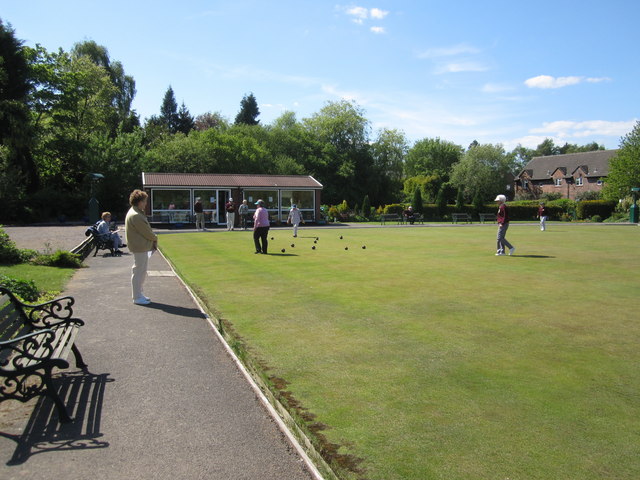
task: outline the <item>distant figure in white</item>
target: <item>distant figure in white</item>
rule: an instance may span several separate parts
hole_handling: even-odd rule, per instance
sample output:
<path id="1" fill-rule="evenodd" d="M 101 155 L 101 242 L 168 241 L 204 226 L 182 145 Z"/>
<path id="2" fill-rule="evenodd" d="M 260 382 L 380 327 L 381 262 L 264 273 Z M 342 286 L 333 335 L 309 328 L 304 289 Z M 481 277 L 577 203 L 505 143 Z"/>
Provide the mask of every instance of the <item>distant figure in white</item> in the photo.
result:
<path id="1" fill-rule="evenodd" d="M 546 207 L 544 202 L 541 202 L 538 211 L 538 217 L 540 220 L 540 227 L 541 231 L 545 231 L 546 229 L 546 221 L 548 217 L 548 211 Z"/>
<path id="2" fill-rule="evenodd" d="M 289 212 L 287 223 L 293 226 L 293 237 L 297 237 L 297 233 L 298 229 L 300 223 L 305 223 L 302 217 L 302 214 L 298 208 L 296 204 L 293 204 Z"/>

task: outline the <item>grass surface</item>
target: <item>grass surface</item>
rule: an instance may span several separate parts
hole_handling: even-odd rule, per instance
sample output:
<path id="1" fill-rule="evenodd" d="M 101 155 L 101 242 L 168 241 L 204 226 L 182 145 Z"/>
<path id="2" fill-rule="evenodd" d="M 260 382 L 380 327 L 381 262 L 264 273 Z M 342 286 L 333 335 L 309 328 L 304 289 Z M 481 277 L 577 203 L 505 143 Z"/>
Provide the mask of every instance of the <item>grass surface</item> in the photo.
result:
<path id="1" fill-rule="evenodd" d="M 289 381 L 288 390 L 328 428 L 324 433 L 330 441 L 343 445 L 341 451 L 363 459 L 364 477 L 372 479 L 640 479 L 640 352 L 638 227 L 557 224 L 542 233 L 535 226 L 513 225 L 506 237 L 518 248 L 514 257 L 494 257 L 496 226 L 425 228 L 301 229 L 301 238 L 292 239 L 290 231 L 270 231 L 272 255 L 254 255 L 251 232 L 192 233 L 161 235 L 160 244 L 180 273 L 211 308 L 230 322 L 250 346 L 254 355 L 272 368 L 270 373 Z M 315 236 L 320 236 L 316 250 L 311 250 Z"/>
<path id="2" fill-rule="evenodd" d="M 10 266 L 0 265 L 0 274 L 6 275 L 13 278 L 25 280 L 33 280 L 40 291 L 52 291 L 59 292 L 63 291 L 67 283 L 77 270 L 69 268 L 62 268 L 43 266 L 28 264 L 19 264 Z"/>

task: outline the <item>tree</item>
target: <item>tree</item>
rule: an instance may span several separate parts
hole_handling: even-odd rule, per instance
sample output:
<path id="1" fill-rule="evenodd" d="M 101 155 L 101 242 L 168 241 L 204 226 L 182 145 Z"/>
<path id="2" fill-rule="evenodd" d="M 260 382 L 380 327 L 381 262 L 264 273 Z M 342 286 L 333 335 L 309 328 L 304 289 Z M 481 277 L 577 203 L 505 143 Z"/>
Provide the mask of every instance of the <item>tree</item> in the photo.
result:
<path id="1" fill-rule="evenodd" d="M 30 78 L 30 69 L 22 42 L 15 37 L 15 33 L 10 25 L 5 26 L 0 19 L 0 145 L 4 145 L 6 149 L 4 153 L 6 165 L 15 170 L 21 182 L 29 192 L 37 191 L 39 184 L 38 173 L 32 150 L 35 138 L 35 133 L 31 124 L 28 101 L 32 86 Z"/>
<path id="2" fill-rule="evenodd" d="M 63 192 L 79 194 L 83 180 L 88 172 L 86 152 L 87 142 L 95 135 L 100 134 L 111 135 L 113 131 L 113 121 L 114 109 L 112 101 L 116 89 L 104 67 L 95 63 L 86 55 L 72 57 L 61 50 L 53 55 L 41 50 L 34 55 L 34 77 L 38 87 L 33 99 L 39 142 L 37 150 L 37 162 L 43 184 L 58 193 Z"/>
<path id="3" fill-rule="evenodd" d="M 404 183 L 404 190 L 405 200 L 409 200 L 415 193 L 415 189 L 420 189 L 422 199 L 428 203 L 434 203 L 438 192 L 443 183 L 441 178 L 436 174 L 432 175 L 420 175 L 406 179 Z"/>
<path id="4" fill-rule="evenodd" d="M 224 118 L 222 114 L 218 112 L 213 113 L 207 112 L 196 117 L 194 123 L 194 128 L 199 131 L 203 131 L 211 128 L 224 129 L 228 128 L 228 121 Z"/>
<path id="5" fill-rule="evenodd" d="M 362 205 L 362 216 L 368 219 L 371 214 L 371 205 L 370 200 L 368 195 L 365 195 Z"/>
<path id="6" fill-rule="evenodd" d="M 240 103 L 241 108 L 235 119 L 235 124 L 257 125 L 260 122 L 257 119 L 260 113 L 256 99 L 253 93 L 251 93 L 247 96 L 246 94 L 243 98 Z"/>
<path id="7" fill-rule="evenodd" d="M 178 108 L 173 89 L 169 86 L 164 96 L 161 107 L 159 119 L 160 123 L 166 127 L 171 134 L 178 132 Z"/>
<path id="8" fill-rule="evenodd" d="M 461 211 L 464 205 L 464 192 L 462 189 L 458 189 L 458 191 L 456 199 L 456 209 Z"/>
<path id="9" fill-rule="evenodd" d="M 183 101 L 177 114 L 176 123 L 176 131 L 188 135 L 190 131 L 194 129 L 195 125 L 195 122 L 193 117 L 190 113 Z"/>
<path id="10" fill-rule="evenodd" d="M 422 213 L 424 209 L 423 206 L 423 202 L 420 188 L 416 188 L 414 192 L 414 194 L 412 204 L 413 208 L 416 213 Z"/>
<path id="11" fill-rule="evenodd" d="M 439 218 L 443 218 L 446 212 L 446 208 L 447 202 L 445 189 L 444 184 L 438 192 L 436 199 L 436 208 Z"/>
<path id="12" fill-rule="evenodd" d="M 448 180 L 451 169 L 460 159 L 463 152 L 462 147 L 451 142 L 441 140 L 440 138 L 426 138 L 416 142 L 408 152 L 405 165 L 405 176 L 409 177 L 419 175 L 428 174 L 436 174 L 444 181 Z"/>
<path id="13" fill-rule="evenodd" d="M 118 128 L 128 131 L 132 131 L 135 126 L 139 125 L 139 120 L 135 112 L 131 110 L 132 103 L 136 93 L 135 82 L 132 76 L 126 75 L 124 68 L 120 61 L 111 61 L 107 48 L 98 44 L 94 41 L 88 41 L 79 42 L 74 45 L 71 51 L 71 56 L 75 58 L 83 56 L 89 58 L 95 65 L 103 67 L 108 74 L 111 81 L 114 87 L 111 103 L 113 107 L 112 116 L 111 136 L 115 136 Z"/>
<path id="14" fill-rule="evenodd" d="M 372 145 L 372 152 L 374 163 L 378 170 L 379 174 L 383 175 L 393 181 L 400 182 L 403 176 L 404 162 L 409 148 L 404 132 L 394 129 L 383 129 L 379 131 L 377 139 Z"/>
<path id="15" fill-rule="evenodd" d="M 318 179 L 326 186 L 322 196 L 329 202 L 334 203 L 346 198 L 353 204 L 368 193 L 373 203 L 379 203 L 379 180 L 374 167 L 369 144 L 370 125 L 361 108 L 354 102 L 343 100 L 339 102 L 328 102 L 320 111 L 309 118 L 303 120 L 303 124 L 311 137 L 321 144 L 322 151 L 317 165 Z"/>
<path id="16" fill-rule="evenodd" d="M 515 165 L 514 157 L 506 154 L 502 145 L 481 144 L 468 150 L 458 164 L 454 166 L 451 176 L 451 183 L 457 188 L 463 190 L 468 198 L 472 198 L 479 193 L 484 200 L 493 195 L 505 192 L 507 186 L 512 182 Z"/>
<path id="17" fill-rule="evenodd" d="M 624 136 L 621 140 L 620 147 L 615 156 L 610 159 L 609 164 L 609 171 L 602 194 L 605 199 L 612 200 L 617 200 L 629 196 L 632 188 L 636 187 L 640 187 L 640 120 L 635 125 L 631 132 Z"/>

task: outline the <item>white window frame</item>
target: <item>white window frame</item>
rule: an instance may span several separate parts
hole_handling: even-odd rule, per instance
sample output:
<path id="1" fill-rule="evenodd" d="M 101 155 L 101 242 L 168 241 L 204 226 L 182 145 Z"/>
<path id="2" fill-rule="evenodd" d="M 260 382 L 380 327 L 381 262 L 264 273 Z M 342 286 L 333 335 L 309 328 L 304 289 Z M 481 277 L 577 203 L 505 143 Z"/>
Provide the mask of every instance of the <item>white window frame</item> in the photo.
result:
<path id="1" fill-rule="evenodd" d="M 576 186 L 583 186 L 583 178 L 584 177 L 580 176 L 576 178 L 575 183 Z"/>
<path id="2" fill-rule="evenodd" d="M 557 188 L 558 187 L 562 186 L 562 178 L 557 178 L 555 179 L 554 180 L 554 184 Z"/>

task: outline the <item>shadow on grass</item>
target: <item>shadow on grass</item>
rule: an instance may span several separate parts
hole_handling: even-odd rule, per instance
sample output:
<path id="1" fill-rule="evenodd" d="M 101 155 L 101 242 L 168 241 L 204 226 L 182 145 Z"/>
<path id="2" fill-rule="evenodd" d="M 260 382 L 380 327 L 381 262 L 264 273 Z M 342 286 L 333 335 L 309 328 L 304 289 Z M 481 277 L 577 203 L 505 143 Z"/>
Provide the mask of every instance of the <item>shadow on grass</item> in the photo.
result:
<path id="1" fill-rule="evenodd" d="M 108 378 L 108 374 L 93 374 L 86 372 L 61 373 L 54 378 L 59 396 L 66 399 L 66 405 L 74 420 L 70 423 L 59 423 L 56 405 L 46 396 L 40 397 L 21 436 L 0 432 L 0 436 L 13 440 L 17 445 L 12 457 L 6 464 L 8 466 L 24 464 L 32 456 L 39 453 L 104 448 L 109 447 L 109 443 L 100 439 L 104 435 L 100 432 L 102 408 L 106 384 L 115 380 Z"/>
<path id="2" fill-rule="evenodd" d="M 285 253 L 270 253 L 266 255 L 272 256 L 289 257 L 293 257 L 298 256 L 297 254 Z"/>
<path id="3" fill-rule="evenodd" d="M 555 256 L 541 255 L 512 255 L 513 257 L 526 258 L 534 258 L 543 259 L 556 258 Z"/>

